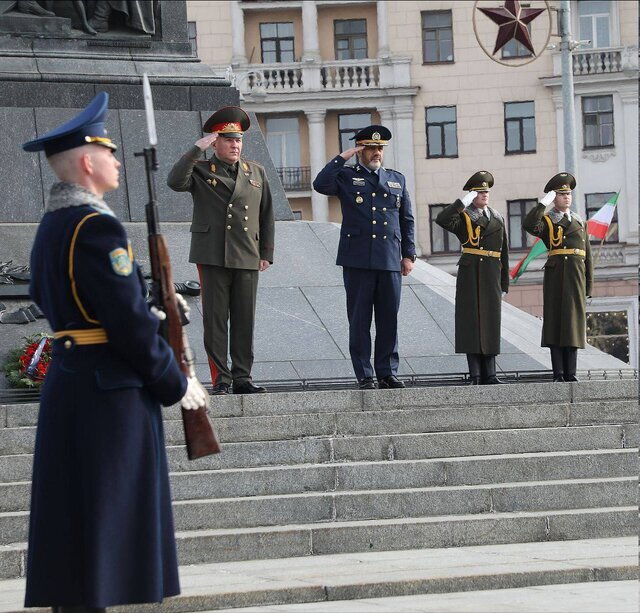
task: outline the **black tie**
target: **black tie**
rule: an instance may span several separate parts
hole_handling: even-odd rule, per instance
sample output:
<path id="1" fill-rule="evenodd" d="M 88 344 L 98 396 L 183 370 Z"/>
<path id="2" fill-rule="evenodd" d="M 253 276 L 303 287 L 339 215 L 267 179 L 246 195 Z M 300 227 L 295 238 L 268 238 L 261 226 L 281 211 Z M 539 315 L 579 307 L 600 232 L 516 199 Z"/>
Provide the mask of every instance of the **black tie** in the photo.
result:
<path id="1" fill-rule="evenodd" d="M 488 211 L 485 209 L 483 212 L 483 213 L 487 220 L 491 219 L 489 217 Z"/>

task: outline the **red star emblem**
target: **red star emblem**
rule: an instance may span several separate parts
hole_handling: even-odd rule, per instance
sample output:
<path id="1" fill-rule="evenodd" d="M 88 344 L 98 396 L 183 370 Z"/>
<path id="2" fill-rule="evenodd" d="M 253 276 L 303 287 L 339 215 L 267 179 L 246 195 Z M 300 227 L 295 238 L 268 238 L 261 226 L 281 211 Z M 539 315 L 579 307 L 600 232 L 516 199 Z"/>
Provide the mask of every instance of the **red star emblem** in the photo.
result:
<path id="1" fill-rule="evenodd" d="M 505 0 L 503 8 L 477 8 L 499 26 L 498 33 L 493 54 L 497 52 L 511 40 L 515 39 L 519 42 L 534 55 L 535 55 L 527 25 L 546 10 L 544 8 L 538 9 L 533 9 L 521 8 L 519 0 Z"/>

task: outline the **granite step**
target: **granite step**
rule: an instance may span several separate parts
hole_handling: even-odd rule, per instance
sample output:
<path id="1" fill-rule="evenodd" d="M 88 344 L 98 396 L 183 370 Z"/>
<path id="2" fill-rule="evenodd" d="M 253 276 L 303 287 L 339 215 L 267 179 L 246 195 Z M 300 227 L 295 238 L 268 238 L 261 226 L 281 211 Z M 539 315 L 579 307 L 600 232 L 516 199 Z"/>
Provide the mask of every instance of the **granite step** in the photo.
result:
<path id="1" fill-rule="evenodd" d="M 492 590 L 492 602 L 504 602 L 509 590 L 531 586 L 573 586 L 577 590 L 587 585 L 619 587 L 614 583 L 637 579 L 636 539 L 632 537 L 446 548 L 442 549 L 416 549 L 397 552 L 369 552 L 197 565 L 180 567 L 181 595 L 160 604 L 111 608 L 112 613 L 135 613 L 199 611 L 285 611 L 297 603 L 296 611 L 335 611 L 446 610 L 441 607 L 385 608 L 379 599 L 396 602 L 407 595 L 427 595 L 432 599 L 438 595 L 467 593 L 471 598 L 476 590 Z M 0 612 L 23 611 L 25 579 L 0 580 Z M 619 607 L 621 602 L 610 589 L 604 607 L 595 610 L 636 611 Z M 502 611 L 529 610 L 514 606 L 511 599 L 512 606 Z M 633 582 L 633 594 L 637 596 L 637 583 Z M 359 599 L 370 599 L 368 608 Z M 557 610 L 548 606 L 534 610 Z M 467 607 L 454 610 L 480 610 Z M 532 599 L 541 593 L 535 590 Z M 30 609 L 39 612 L 46 609 Z"/>
<path id="2" fill-rule="evenodd" d="M 174 520 L 176 530 L 183 531 L 232 529 L 318 523 L 430 517 L 434 516 L 529 511 L 597 508 L 611 505 L 612 500 L 619 506 L 631 506 L 636 498 L 637 478 L 632 476 L 610 479 L 583 479 L 492 485 L 429 487 L 425 488 L 336 492 L 320 492 L 286 495 L 191 500 L 174 503 Z M 27 540 L 29 514 L 27 510 L 0 513 L 0 545 Z"/>
<path id="3" fill-rule="evenodd" d="M 637 506 L 542 511 L 503 512 L 411 518 L 332 522 L 232 529 L 180 531 L 176 532 L 179 561 L 181 565 L 203 564 L 249 560 L 270 560 L 280 558 L 329 555 L 375 551 L 398 551 L 412 549 L 423 549 L 600 538 L 613 538 L 637 535 Z M 23 577 L 26 555 L 26 542 L 20 542 L 0 546 L 0 579 Z"/>

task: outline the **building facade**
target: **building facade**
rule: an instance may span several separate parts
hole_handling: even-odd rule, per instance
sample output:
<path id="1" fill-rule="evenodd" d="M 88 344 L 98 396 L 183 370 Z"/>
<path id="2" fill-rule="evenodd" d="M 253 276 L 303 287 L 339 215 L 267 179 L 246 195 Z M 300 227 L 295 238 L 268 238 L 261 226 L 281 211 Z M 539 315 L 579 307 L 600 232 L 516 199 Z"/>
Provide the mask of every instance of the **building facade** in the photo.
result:
<path id="1" fill-rule="evenodd" d="M 498 27 L 476 9 L 504 5 L 500 0 L 369 1 L 365 0 L 199 1 L 187 2 L 196 51 L 202 60 L 225 71 L 230 65 L 245 108 L 255 112 L 295 214 L 302 219 L 340 221 L 339 202 L 313 192 L 310 182 L 329 159 L 351 145 L 354 132 L 371 123 L 381 123 L 392 129 L 393 139 L 385 154 L 385 165 L 404 173 L 414 205 L 419 253 L 431 263 L 455 274 L 460 245 L 434 223 L 440 208 L 460 196 L 466 179 L 478 169 L 491 170 L 496 180 L 490 203 L 507 218 L 512 264 L 522 257 L 532 240 L 521 231 L 520 220 L 541 196 L 546 181 L 564 165 L 561 73 L 555 12 L 545 13 L 530 23 L 530 36 L 538 58 L 514 40 L 493 56 L 500 62 L 492 61 L 482 49 L 492 52 Z M 598 259 L 594 295 L 589 307 L 589 341 L 637 366 L 638 152 L 638 4 L 621 0 L 580 0 L 571 2 L 572 38 L 583 42 L 573 52 L 578 187 L 574 193 L 574 209 L 585 219 L 619 191 L 618 215 L 604 244 L 593 244 Z M 541 261 L 536 261 L 508 294 L 509 302 L 536 315 L 542 315 Z M 530 0 L 526 6 L 545 7 L 543 0 Z"/>

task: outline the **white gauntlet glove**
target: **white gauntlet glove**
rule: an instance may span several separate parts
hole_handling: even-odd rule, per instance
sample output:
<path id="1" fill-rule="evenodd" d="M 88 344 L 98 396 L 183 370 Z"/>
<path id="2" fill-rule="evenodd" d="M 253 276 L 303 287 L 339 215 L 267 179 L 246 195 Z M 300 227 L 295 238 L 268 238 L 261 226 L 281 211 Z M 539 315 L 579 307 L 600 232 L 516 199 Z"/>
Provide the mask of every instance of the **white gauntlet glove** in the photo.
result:
<path id="1" fill-rule="evenodd" d="M 551 204 L 555 199 L 556 195 L 555 191 L 552 190 L 545 194 L 545 195 L 540 201 L 543 205 L 547 206 Z"/>
<path id="2" fill-rule="evenodd" d="M 475 191 L 469 191 L 461 200 L 461 201 L 465 207 L 470 205 L 479 193 Z"/>
<path id="3" fill-rule="evenodd" d="M 183 409 L 193 410 L 206 405 L 207 401 L 207 393 L 196 377 L 189 377 L 187 390 L 180 403 Z"/>

